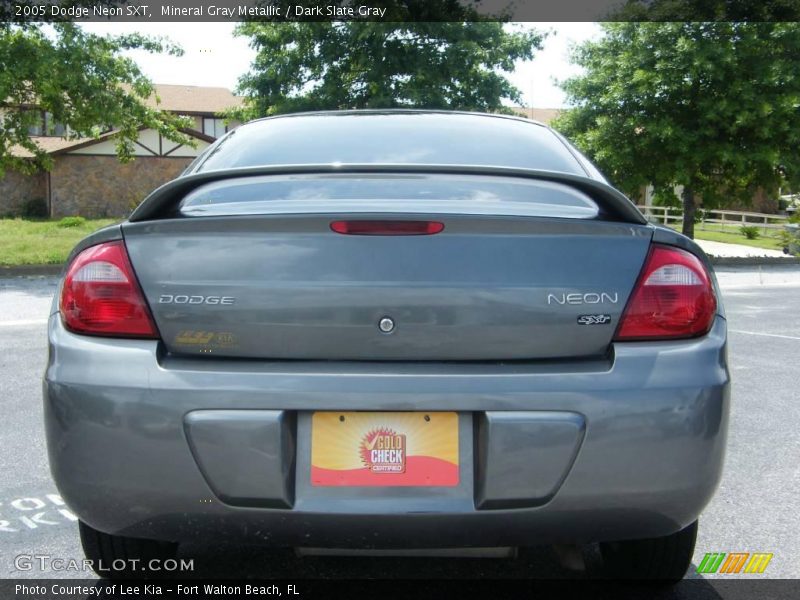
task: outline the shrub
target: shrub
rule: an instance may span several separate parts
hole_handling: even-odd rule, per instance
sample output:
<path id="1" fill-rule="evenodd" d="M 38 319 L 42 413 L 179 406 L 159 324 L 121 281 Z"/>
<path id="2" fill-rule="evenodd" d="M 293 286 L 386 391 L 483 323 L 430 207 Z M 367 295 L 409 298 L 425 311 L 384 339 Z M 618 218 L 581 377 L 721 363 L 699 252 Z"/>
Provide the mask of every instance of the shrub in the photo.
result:
<path id="1" fill-rule="evenodd" d="M 86 222 L 85 218 L 79 216 L 63 217 L 58 223 L 58 227 L 63 228 L 69 228 L 82 226 Z"/>
<path id="2" fill-rule="evenodd" d="M 748 240 L 753 240 L 758 238 L 760 234 L 758 227 L 754 226 L 741 226 L 740 231 Z"/>
<path id="3" fill-rule="evenodd" d="M 48 209 L 46 201 L 42 198 L 30 198 L 22 204 L 20 212 L 22 217 L 27 218 L 46 218 L 48 215 Z"/>
<path id="4" fill-rule="evenodd" d="M 783 230 L 778 233 L 778 238 L 785 254 L 800 256 L 800 231 L 793 231 Z"/>

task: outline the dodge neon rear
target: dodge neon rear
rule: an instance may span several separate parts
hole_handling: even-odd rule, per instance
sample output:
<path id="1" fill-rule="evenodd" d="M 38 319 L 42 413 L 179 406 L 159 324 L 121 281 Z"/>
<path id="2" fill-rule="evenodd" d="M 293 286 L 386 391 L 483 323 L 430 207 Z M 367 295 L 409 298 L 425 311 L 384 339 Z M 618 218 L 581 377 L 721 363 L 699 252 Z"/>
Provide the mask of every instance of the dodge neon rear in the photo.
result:
<path id="1" fill-rule="evenodd" d="M 49 320 L 49 359 L 43 386 L 50 466 L 61 494 L 78 517 L 86 557 L 107 562 L 123 556 L 170 557 L 183 542 L 207 539 L 336 552 L 511 549 L 532 545 L 600 543 L 604 574 L 678 580 L 690 565 L 699 515 L 717 488 L 724 456 L 729 396 L 725 316 L 712 269 L 699 247 L 676 232 L 648 223 L 631 201 L 601 178 L 575 149 L 545 126 L 513 117 L 428 111 L 347 111 L 269 118 L 243 125 L 201 154 L 181 176 L 152 192 L 123 223 L 96 232 L 73 250 Z"/>

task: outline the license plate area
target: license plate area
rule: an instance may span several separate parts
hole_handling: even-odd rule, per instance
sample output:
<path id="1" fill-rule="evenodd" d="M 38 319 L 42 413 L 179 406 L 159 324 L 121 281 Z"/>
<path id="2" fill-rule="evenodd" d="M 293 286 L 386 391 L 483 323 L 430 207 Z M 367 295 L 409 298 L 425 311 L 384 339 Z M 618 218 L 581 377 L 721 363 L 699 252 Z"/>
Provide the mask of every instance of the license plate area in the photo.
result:
<path id="1" fill-rule="evenodd" d="M 459 425 L 458 414 L 454 412 L 333 412 L 313 412 L 311 419 L 310 483 L 314 487 L 454 487 L 459 485 Z"/>

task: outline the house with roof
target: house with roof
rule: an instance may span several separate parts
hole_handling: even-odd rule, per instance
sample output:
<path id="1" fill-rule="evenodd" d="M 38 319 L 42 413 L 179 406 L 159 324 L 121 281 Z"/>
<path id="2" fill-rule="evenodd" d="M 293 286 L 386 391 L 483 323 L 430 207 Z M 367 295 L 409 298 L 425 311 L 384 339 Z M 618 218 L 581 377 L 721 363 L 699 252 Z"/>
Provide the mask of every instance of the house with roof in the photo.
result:
<path id="1" fill-rule="evenodd" d="M 50 115 L 42 110 L 40 121 L 29 130 L 30 138 L 52 158 L 52 169 L 28 176 L 9 169 L 0 181 L 0 216 L 22 214 L 31 203 L 40 203 L 47 214 L 52 217 L 79 215 L 87 217 L 121 217 L 126 215 L 153 189 L 175 177 L 200 153 L 225 132 L 239 125 L 236 121 L 226 122 L 222 113 L 243 103 L 243 99 L 224 88 L 155 84 L 156 96 L 148 101 L 151 107 L 188 117 L 193 124 L 182 131 L 194 141 L 194 146 L 178 144 L 166 139 L 153 129 L 142 129 L 135 144 L 134 160 L 124 164 L 117 160 L 113 130 L 94 138 L 67 139 L 65 125 L 52 122 Z M 17 149 L 18 157 L 30 156 L 24 149 Z"/>
<path id="2" fill-rule="evenodd" d="M 515 106 L 510 109 L 518 116 L 540 122 L 548 126 L 555 118 L 559 116 L 563 109 L 555 108 L 539 108 Z"/>

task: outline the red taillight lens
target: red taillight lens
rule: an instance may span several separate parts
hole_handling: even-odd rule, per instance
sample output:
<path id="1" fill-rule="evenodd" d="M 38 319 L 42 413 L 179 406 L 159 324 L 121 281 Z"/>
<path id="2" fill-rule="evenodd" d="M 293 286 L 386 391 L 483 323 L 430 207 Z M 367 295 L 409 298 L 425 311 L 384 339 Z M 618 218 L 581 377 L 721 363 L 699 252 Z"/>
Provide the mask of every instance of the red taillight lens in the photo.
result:
<path id="1" fill-rule="evenodd" d="M 699 336 L 708 332 L 713 321 L 717 305 L 711 278 L 700 260 L 689 252 L 674 247 L 654 245 L 651 250 L 644 269 L 628 302 L 615 338 L 620 341 L 686 338 Z"/>
<path id="2" fill-rule="evenodd" d="M 444 224 L 440 222 L 429 221 L 371 220 L 349 220 L 347 221 L 335 221 L 330 223 L 330 228 L 336 233 L 352 235 L 426 235 L 437 234 L 444 230 Z"/>
<path id="3" fill-rule="evenodd" d="M 71 331 L 83 334 L 124 337 L 157 338 L 158 334 L 143 295 L 138 285 L 123 242 L 115 241 L 90 247 L 79 254 L 70 264 L 65 277 L 60 302 L 60 310 L 64 324 Z"/>

